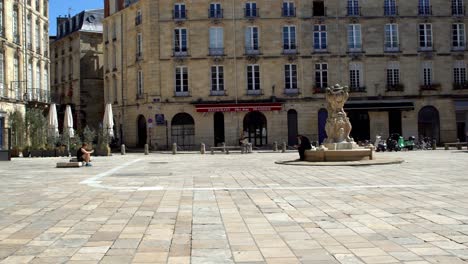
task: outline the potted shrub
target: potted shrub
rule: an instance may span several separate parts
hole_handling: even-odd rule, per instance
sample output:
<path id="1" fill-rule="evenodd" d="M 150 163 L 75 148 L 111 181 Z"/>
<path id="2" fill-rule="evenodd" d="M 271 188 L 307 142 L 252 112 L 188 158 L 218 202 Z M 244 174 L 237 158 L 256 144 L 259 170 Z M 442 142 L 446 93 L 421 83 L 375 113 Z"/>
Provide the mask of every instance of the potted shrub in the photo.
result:
<path id="1" fill-rule="evenodd" d="M 9 124 L 11 128 L 11 141 L 12 145 L 11 156 L 14 157 L 19 157 L 22 155 L 22 151 L 24 146 L 25 138 L 25 124 L 23 115 L 20 111 L 16 110 L 9 114 Z"/>
<path id="2" fill-rule="evenodd" d="M 72 157 L 75 156 L 79 148 L 81 148 L 82 144 L 82 142 L 79 136 L 75 135 L 75 137 L 70 139 L 70 152 Z"/>
<path id="3" fill-rule="evenodd" d="M 28 146 L 24 148 L 22 152 L 23 156 L 23 157 L 27 158 L 25 157 L 30 157 L 30 153 L 32 148 L 31 146 Z"/>
<path id="4" fill-rule="evenodd" d="M 56 146 L 58 142 L 58 138 L 54 136 L 48 136 L 47 139 L 47 144 L 45 149 L 43 152 L 43 157 L 55 157 L 56 155 Z"/>
<path id="5" fill-rule="evenodd" d="M 87 143 L 88 144 L 90 149 L 94 148 L 93 147 L 93 143 L 96 137 L 96 132 L 92 129 L 87 126 L 86 126 L 83 131 L 83 143 Z"/>
<path id="6" fill-rule="evenodd" d="M 26 116 L 25 120 L 27 133 L 29 136 L 29 141 L 31 145 L 28 150 L 28 156 L 35 157 L 42 157 L 45 146 L 47 142 L 47 122 L 42 110 L 38 109 L 30 108 L 26 110 Z M 23 156 L 27 156 L 24 153 Z"/>
<path id="7" fill-rule="evenodd" d="M 32 148 L 30 151 L 30 157 L 42 157 L 43 155 L 43 148 Z"/>
<path id="8" fill-rule="evenodd" d="M 56 149 L 56 155 L 60 157 L 67 157 L 69 156 L 68 149 L 69 144 L 70 146 L 70 141 L 69 134 L 67 130 L 64 130 L 62 134 L 63 135 L 60 135 Z"/>
<path id="9" fill-rule="evenodd" d="M 101 129 L 99 134 L 98 137 L 98 145 L 96 151 L 96 155 L 103 156 L 110 156 L 111 154 L 111 150 L 109 144 L 110 138 L 105 129 Z"/>

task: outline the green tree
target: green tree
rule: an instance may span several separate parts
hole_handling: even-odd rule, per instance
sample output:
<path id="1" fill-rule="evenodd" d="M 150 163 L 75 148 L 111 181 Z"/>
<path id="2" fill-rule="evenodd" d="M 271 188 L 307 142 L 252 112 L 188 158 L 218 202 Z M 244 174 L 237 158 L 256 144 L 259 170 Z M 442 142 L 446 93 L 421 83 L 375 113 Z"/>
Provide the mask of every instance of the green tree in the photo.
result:
<path id="1" fill-rule="evenodd" d="M 25 124 L 26 124 L 28 138 L 32 149 L 39 149 L 44 148 L 47 141 L 47 123 L 46 119 L 41 110 L 37 109 L 27 109 L 26 112 Z"/>
<path id="2" fill-rule="evenodd" d="M 23 149 L 25 144 L 27 140 L 26 133 L 24 116 L 23 115 L 20 111 L 16 110 L 12 111 L 14 112 L 10 112 L 9 117 L 9 125 L 11 129 L 12 137 L 12 147 L 15 148 L 19 149 Z"/>

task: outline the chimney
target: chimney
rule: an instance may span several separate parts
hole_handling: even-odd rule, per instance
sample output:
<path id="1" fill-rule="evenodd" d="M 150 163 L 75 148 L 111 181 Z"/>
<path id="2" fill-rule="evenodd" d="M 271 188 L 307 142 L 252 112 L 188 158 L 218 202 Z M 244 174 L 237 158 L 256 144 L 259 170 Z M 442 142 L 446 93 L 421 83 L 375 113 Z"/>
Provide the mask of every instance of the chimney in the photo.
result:
<path id="1" fill-rule="evenodd" d="M 60 28 L 62 24 L 69 20 L 69 17 L 68 19 L 65 15 L 65 17 L 59 16 L 57 19 L 57 36 L 60 36 L 61 34 Z"/>
<path id="2" fill-rule="evenodd" d="M 109 0 L 105 0 L 104 3 L 104 17 L 108 17 L 110 14 L 110 5 Z"/>

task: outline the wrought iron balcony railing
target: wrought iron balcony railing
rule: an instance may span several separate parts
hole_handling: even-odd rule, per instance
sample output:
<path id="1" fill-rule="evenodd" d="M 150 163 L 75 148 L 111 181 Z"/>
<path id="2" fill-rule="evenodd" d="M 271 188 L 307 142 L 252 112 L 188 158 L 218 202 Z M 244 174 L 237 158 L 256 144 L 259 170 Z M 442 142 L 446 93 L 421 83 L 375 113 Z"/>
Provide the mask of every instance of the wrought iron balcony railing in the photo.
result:
<path id="1" fill-rule="evenodd" d="M 453 83 L 453 89 L 456 90 L 468 90 L 468 83 L 466 80 L 465 82 L 459 83 Z"/>
<path id="2" fill-rule="evenodd" d="M 188 49 L 186 48 L 177 48 L 179 49 L 174 49 L 173 52 L 173 56 L 176 57 L 187 57 L 188 55 Z"/>
<path id="3" fill-rule="evenodd" d="M 389 91 L 397 91 L 401 92 L 404 91 L 404 85 L 399 83 L 397 84 L 387 84 L 386 86 L 386 90 Z"/>
<path id="4" fill-rule="evenodd" d="M 261 89 L 247 89 L 247 95 L 258 96 L 264 95 L 263 94 L 263 90 Z"/>
<path id="5" fill-rule="evenodd" d="M 251 56 L 256 56 L 260 55 L 260 47 L 256 46 L 252 47 L 245 47 L 245 54 Z"/>
<path id="6" fill-rule="evenodd" d="M 441 85 L 439 84 L 431 83 L 433 84 L 424 84 L 420 85 L 420 90 L 423 91 L 435 91 L 440 89 Z"/>
<path id="7" fill-rule="evenodd" d="M 349 89 L 350 92 L 357 93 L 365 93 L 366 91 L 366 87 L 362 86 L 350 86 Z"/>
<path id="8" fill-rule="evenodd" d="M 224 90 L 211 90 L 210 92 L 210 96 L 223 96 L 227 95 L 227 92 Z"/>
<path id="9" fill-rule="evenodd" d="M 190 97 L 191 95 L 190 91 L 175 91 L 174 94 L 175 97 Z"/>
<path id="10" fill-rule="evenodd" d="M 211 48 L 210 46 L 209 51 L 209 55 L 212 56 L 223 56 L 224 54 L 224 48 Z"/>
<path id="11" fill-rule="evenodd" d="M 296 95 L 300 94 L 300 89 L 296 87 L 297 88 L 285 88 L 284 90 L 284 94 L 287 95 L 293 96 Z"/>

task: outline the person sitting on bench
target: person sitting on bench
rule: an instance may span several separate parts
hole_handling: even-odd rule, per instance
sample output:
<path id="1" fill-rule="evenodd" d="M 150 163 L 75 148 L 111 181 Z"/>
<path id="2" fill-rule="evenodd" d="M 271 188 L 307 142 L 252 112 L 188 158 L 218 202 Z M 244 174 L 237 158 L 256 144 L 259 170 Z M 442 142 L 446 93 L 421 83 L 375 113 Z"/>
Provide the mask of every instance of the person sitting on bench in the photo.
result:
<path id="1" fill-rule="evenodd" d="M 90 162 L 91 161 L 90 159 L 91 155 L 94 151 L 95 150 L 88 151 L 87 149 L 88 145 L 87 143 L 83 143 L 81 148 L 77 151 L 77 158 L 79 162 L 85 162 L 85 166 L 92 166 Z"/>

